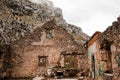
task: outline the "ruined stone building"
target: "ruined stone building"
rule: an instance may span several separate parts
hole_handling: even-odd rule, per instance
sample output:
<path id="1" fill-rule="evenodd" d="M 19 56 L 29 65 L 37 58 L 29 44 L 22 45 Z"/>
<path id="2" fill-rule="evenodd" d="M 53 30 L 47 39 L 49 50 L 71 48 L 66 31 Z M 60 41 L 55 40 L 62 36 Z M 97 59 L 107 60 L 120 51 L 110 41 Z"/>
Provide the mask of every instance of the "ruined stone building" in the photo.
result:
<path id="1" fill-rule="evenodd" d="M 34 0 L 0 0 L 0 78 L 5 77 L 10 77 L 17 78 L 24 77 L 22 78 L 29 77 L 34 77 L 38 74 L 44 74 L 47 69 L 53 67 L 57 65 L 67 68 L 78 68 L 82 70 L 83 70 L 85 64 L 88 62 L 83 59 L 87 59 L 87 55 L 85 54 L 83 45 L 89 37 L 89 36 L 82 32 L 82 29 L 66 22 L 63 17 L 61 9 L 54 6 L 52 2 L 48 0 L 44 1 L 43 0 L 39 0 L 40 4 L 32 2 Z"/>
<path id="2" fill-rule="evenodd" d="M 120 80 L 120 17 L 118 17 L 117 21 L 113 22 L 111 26 L 108 27 L 103 33 L 97 32 L 95 33 L 87 43 L 88 56 L 89 66 L 90 71 L 89 73 L 91 77 L 99 80 Z"/>
<path id="3" fill-rule="evenodd" d="M 83 69 L 86 64 L 84 59 L 87 58 L 84 53 L 85 53 L 84 47 L 82 45 L 78 45 L 78 44 L 70 34 L 64 29 L 59 26 L 58 26 L 51 21 L 50 21 L 46 23 L 41 27 L 36 29 L 32 34 L 30 33 L 28 33 L 23 37 L 18 40 L 15 41 L 8 45 L 1 45 L 0 52 L 0 64 L 3 66 L 0 66 L 0 77 L 6 77 L 21 78 L 30 77 L 34 77 L 38 74 L 45 74 L 46 70 L 49 68 L 55 67 L 57 65 L 67 68 L 74 68 Z"/>
<path id="4" fill-rule="evenodd" d="M 97 52 L 99 48 L 98 45 L 98 38 L 101 33 L 102 32 L 97 32 L 99 31 L 95 32 L 88 42 L 86 44 L 88 45 L 86 45 L 88 53 L 88 64 L 90 71 L 89 72 L 89 76 L 93 78 L 97 77 L 98 73 L 99 72 L 95 69 L 97 69 L 96 66 L 97 68 L 96 63 L 96 59 L 99 58 L 99 53 Z M 98 54 L 98 58 L 97 56 Z"/>

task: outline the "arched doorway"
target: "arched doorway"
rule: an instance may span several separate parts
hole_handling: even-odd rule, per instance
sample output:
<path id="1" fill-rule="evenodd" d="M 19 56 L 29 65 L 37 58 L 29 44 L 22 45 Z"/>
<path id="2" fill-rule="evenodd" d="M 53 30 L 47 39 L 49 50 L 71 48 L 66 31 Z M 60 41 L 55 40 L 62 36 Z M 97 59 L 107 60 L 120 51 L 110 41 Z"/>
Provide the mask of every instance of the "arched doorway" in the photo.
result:
<path id="1" fill-rule="evenodd" d="M 101 61 L 102 61 L 102 63 L 104 63 L 104 67 L 103 67 L 103 73 L 112 73 L 112 52 L 111 52 L 111 48 L 110 48 L 111 47 L 111 43 L 109 41 L 106 40 L 101 44 Z M 106 67 L 105 67 L 106 66 Z M 105 67 L 105 68 L 104 67 Z"/>

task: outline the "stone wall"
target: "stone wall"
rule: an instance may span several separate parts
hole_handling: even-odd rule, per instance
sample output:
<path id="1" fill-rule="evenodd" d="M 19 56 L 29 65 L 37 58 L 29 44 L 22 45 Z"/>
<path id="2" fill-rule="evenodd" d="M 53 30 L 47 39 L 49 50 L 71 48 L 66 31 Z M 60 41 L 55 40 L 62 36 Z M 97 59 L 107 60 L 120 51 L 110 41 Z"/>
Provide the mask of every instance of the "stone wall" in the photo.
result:
<path id="1" fill-rule="evenodd" d="M 102 34 L 99 38 L 99 43 L 101 48 L 102 47 L 106 49 L 107 49 L 107 46 L 110 46 L 110 50 L 112 55 L 111 60 L 112 58 L 112 66 L 113 76 L 113 80 L 118 80 L 120 78 L 119 75 L 120 77 L 119 67 L 120 69 L 119 64 L 119 60 L 120 58 L 118 57 L 120 50 L 120 16 L 119 18 L 118 16 L 117 21 L 114 21 L 111 26 L 108 27 Z M 107 43 L 104 42 L 107 41 Z"/>
<path id="2" fill-rule="evenodd" d="M 9 61 L 10 64 L 9 65 L 6 76 L 11 77 L 19 78 L 21 77 L 25 78 L 26 77 L 33 77 L 39 74 L 39 75 L 43 75 L 48 67 L 49 68 L 56 66 L 58 62 L 60 55 L 63 51 L 69 52 L 73 52 L 84 53 L 84 47 L 81 46 L 83 45 L 78 45 L 76 41 L 74 39 L 70 34 L 66 32 L 66 30 L 58 26 L 57 26 L 52 22 L 48 22 L 40 28 L 36 29 L 33 33 L 33 34 L 28 33 L 26 36 L 10 44 L 11 50 L 10 48 L 11 52 L 8 54 L 10 54 Z M 39 62 L 40 61 L 39 58 L 41 56 L 46 56 L 47 58 L 46 66 L 44 67 L 40 67 Z M 48 37 L 45 35 L 47 35 L 46 31 L 49 30 L 50 30 L 52 34 L 52 37 Z M 82 58 L 80 62 L 80 64 L 84 64 L 84 59 Z M 78 67 L 80 68 L 84 66 L 85 65 L 82 65 Z M 61 62 L 61 65 L 64 65 L 63 62 Z M 85 58 L 88 56 L 83 57 Z M 84 56 L 84 54 L 82 55 Z"/>

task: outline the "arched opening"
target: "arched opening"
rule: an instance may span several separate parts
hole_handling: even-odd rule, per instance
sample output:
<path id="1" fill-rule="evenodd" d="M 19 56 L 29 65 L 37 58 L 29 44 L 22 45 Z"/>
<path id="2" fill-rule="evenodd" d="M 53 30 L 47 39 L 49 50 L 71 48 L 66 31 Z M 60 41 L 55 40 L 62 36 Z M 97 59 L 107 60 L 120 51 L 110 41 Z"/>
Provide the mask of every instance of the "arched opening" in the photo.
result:
<path id="1" fill-rule="evenodd" d="M 101 60 L 103 64 L 103 68 L 102 66 L 103 70 L 102 69 L 103 73 L 108 73 L 106 74 L 111 73 L 113 72 L 112 69 L 112 54 L 110 46 L 111 48 L 111 42 L 110 42 L 106 40 L 105 39 L 103 43 L 102 41 L 101 48 Z"/>

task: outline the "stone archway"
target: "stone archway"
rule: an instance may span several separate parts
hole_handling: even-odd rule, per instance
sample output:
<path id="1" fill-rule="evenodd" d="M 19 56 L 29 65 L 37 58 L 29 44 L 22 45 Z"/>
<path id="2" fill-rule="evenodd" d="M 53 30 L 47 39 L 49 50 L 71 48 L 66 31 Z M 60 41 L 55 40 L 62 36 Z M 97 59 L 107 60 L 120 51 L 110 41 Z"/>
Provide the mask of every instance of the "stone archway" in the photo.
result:
<path id="1" fill-rule="evenodd" d="M 104 65 L 102 66 L 105 66 L 101 68 L 103 68 L 103 73 L 112 73 L 113 72 L 112 69 L 112 57 L 111 46 L 111 42 L 110 42 L 106 40 L 103 42 L 102 41 L 101 48 L 101 60 Z"/>

